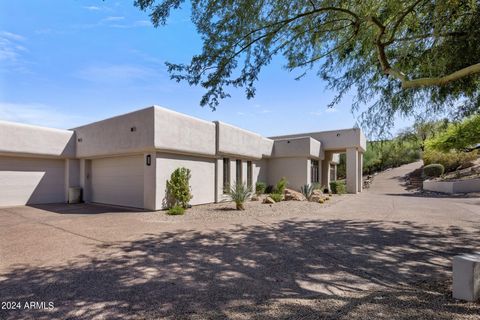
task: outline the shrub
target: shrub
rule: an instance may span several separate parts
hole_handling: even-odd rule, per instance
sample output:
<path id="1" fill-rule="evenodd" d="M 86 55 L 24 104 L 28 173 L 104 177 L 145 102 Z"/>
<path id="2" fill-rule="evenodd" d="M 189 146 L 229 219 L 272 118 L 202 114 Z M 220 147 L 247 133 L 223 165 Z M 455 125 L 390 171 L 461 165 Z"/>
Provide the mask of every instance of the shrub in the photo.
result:
<path id="1" fill-rule="evenodd" d="M 434 164 L 440 164 L 444 166 L 445 172 L 451 172 L 456 170 L 460 166 L 464 168 L 469 167 L 471 162 L 478 158 L 478 154 L 476 151 L 470 152 L 463 152 L 455 151 L 443 152 L 434 150 L 430 148 L 426 148 L 428 149 L 424 152 L 423 159 L 425 165 Z"/>
<path id="2" fill-rule="evenodd" d="M 282 201 L 284 196 L 282 195 L 284 194 L 278 193 L 274 193 L 270 194 L 270 197 L 276 202 L 280 202 Z"/>
<path id="3" fill-rule="evenodd" d="M 267 187 L 266 183 L 260 181 L 256 183 L 256 186 L 255 191 L 256 195 L 259 195 L 264 194 Z"/>
<path id="4" fill-rule="evenodd" d="M 440 164 L 430 164 L 423 167 L 423 174 L 428 177 L 440 177 L 444 172 L 444 166 Z"/>
<path id="5" fill-rule="evenodd" d="M 184 208 L 188 208 L 188 203 L 193 197 L 190 189 L 189 182 L 191 175 L 189 169 L 182 167 L 176 169 L 171 175 L 170 180 L 167 180 L 167 196 L 171 207 L 178 205 Z"/>
<path id="6" fill-rule="evenodd" d="M 277 183 L 274 188 L 273 193 L 276 193 L 283 194 L 286 187 L 288 183 L 288 182 L 285 177 L 282 177 Z"/>
<path id="7" fill-rule="evenodd" d="M 457 150 L 463 150 L 480 142 L 480 115 L 475 115 L 465 119 L 458 123 L 450 123 L 446 129 L 436 136 L 426 140 L 426 146 L 431 149 L 447 152 L 454 149 Z"/>
<path id="8" fill-rule="evenodd" d="M 229 188 L 228 193 L 232 200 L 233 201 L 235 202 L 237 211 L 238 210 L 245 210 L 244 204 L 247 199 L 252 195 L 251 188 L 250 188 L 246 186 L 248 185 L 239 183 L 240 184 L 236 184 L 233 188 Z"/>
<path id="9" fill-rule="evenodd" d="M 300 190 L 303 195 L 308 199 L 310 199 L 314 190 L 314 185 L 307 184 L 303 186 L 302 186 Z"/>
<path id="10" fill-rule="evenodd" d="M 270 193 L 274 192 L 274 186 L 270 185 L 269 184 L 266 188 L 264 193 L 268 194 L 272 194 Z"/>
<path id="11" fill-rule="evenodd" d="M 168 209 L 167 213 L 170 215 L 183 215 L 185 211 L 185 208 L 180 205 L 174 205 L 174 206 L 169 209 Z"/>
<path id="12" fill-rule="evenodd" d="M 338 181 L 334 181 L 330 182 L 330 188 L 333 194 L 345 194 L 346 192 L 346 188 L 345 183 L 346 182 L 337 180 Z"/>

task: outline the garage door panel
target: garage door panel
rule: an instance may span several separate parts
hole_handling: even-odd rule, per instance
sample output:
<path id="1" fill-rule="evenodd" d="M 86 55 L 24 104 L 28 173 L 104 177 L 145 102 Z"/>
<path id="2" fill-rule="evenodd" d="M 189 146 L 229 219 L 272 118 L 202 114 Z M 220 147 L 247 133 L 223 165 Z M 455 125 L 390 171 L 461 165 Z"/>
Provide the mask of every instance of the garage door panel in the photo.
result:
<path id="1" fill-rule="evenodd" d="M 64 183 L 65 179 L 65 165 L 64 160 L 60 159 L 25 158 L 19 157 L 0 157 L 0 206 L 10 206 L 32 204 L 52 203 L 65 202 L 65 196 Z"/>
<path id="2" fill-rule="evenodd" d="M 100 203 L 119 205 L 133 207 L 143 208 L 143 156 L 116 157 L 99 159 L 92 160 L 92 201 Z"/>

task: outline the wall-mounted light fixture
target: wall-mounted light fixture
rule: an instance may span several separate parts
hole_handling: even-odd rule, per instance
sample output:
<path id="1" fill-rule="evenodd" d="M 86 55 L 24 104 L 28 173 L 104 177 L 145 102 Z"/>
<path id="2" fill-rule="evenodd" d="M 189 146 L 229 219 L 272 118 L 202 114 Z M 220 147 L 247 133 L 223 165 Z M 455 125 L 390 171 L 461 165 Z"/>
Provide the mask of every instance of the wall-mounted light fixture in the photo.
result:
<path id="1" fill-rule="evenodd" d="M 130 128 L 131 133 L 132 132 L 135 132 L 136 131 L 136 127 L 134 126 Z"/>
<path id="2" fill-rule="evenodd" d="M 78 142 L 82 142 L 84 140 L 82 138 L 78 138 L 77 140 Z"/>
<path id="3" fill-rule="evenodd" d="M 146 165 L 149 166 L 151 165 L 151 155 L 147 155 L 146 158 Z"/>
<path id="4" fill-rule="evenodd" d="M 339 133 L 337 133 L 336 136 L 338 137 L 342 134 Z"/>

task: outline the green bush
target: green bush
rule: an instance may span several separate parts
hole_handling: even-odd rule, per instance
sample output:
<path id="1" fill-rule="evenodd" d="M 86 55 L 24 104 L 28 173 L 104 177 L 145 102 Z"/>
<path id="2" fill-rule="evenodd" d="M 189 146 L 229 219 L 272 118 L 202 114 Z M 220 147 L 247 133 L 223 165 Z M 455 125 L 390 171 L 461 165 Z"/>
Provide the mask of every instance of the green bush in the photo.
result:
<path id="1" fill-rule="evenodd" d="M 427 177 L 439 177 L 443 174 L 445 170 L 443 165 L 439 164 L 430 164 L 423 167 L 423 174 Z"/>
<path id="2" fill-rule="evenodd" d="M 256 184 L 255 192 L 257 196 L 258 195 L 264 194 L 267 187 L 267 186 L 265 182 L 258 181 Z"/>
<path id="3" fill-rule="evenodd" d="M 169 203 L 171 207 L 178 205 L 184 208 L 187 208 L 189 202 L 193 197 L 191 193 L 189 182 L 191 177 L 190 170 L 186 168 L 182 167 L 176 169 L 171 175 L 170 180 L 167 180 L 167 196 Z"/>
<path id="4" fill-rule="evenodd" d="M 174 206 L 169 209 L 168 209 L 167 213 L 170 215 L 183 215 L 185 211 L 185 208 L 179 205 L 174 205 Z"/>
<path id="5" fill-rule="evenodd" d="M 282 201 L 284 196 L 283 195 L 282 193 L 273 193 L 269 195 L 271 196 L 270 197 L 276 202 L 280 202 Z"/>
<path id="6" fill-rule="evenodd" d="M 447 152 L 451 150 L 455 150 L 460 151 L 480 143 L 480 115 L 475 115 L 457 123 L 450 123 L 446 129 L 438 135 L 427 140 L 426 143 L 427 148 L 435 150 Z"/>
<path id="7" fill-rule="evenodd" d="M 314 185 L 307 184 L 303 186 L 302 186 L 300 190 L 302 194 L 307 198 L 305 199 L 310 199 L 313 193 L 314 189 Z"/>
<path id="8" fill-rule="evenodd" d="M 454 171 L 459 167 L 465 168 L 470 166 L 471 162 L 478 158 L 478 154 L 476 151 L 470 152 L 463 152 L 455 151 L 443 152 L 434 150 L 430 148 L 427 148 L 423 155 L 423 160 L 425 165 L 434 164 L 439 164 L 443 165 L 446 173 Z"/>
<path id="9" fill-rule="evenodd" d="M 238 210 L 245 210 L 244 204 L 249 197 L 250 197 L 252 193 L 250 188 L 245 184 L 243 184 L 239 183 L 234 186 L 229 188 L 228 193 L 232 200 L 233 201 L 235 202 L 237 211 Z"/>
<path id="10" fill-rule="evenodd" d="M 282 177 L 277 183 L 274 188 L 273 193 L 283 194 L 286 187 L 288 183 L 288 182 L 285 177 Z"/>
<path id="11" fill-rule="evenodd" d="M 330 182 L 330 188 L 333 194 L 345 194 L 346 192 L 346 186 L 344 181 L 342 181 L 336 180 L 338 181 L 334 181 Z"/>

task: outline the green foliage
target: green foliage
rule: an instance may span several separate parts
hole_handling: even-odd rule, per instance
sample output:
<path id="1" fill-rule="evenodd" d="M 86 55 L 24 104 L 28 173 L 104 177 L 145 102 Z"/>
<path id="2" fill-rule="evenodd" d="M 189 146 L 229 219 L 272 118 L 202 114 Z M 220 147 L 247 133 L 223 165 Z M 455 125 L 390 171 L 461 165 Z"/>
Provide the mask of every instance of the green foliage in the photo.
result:
<path id="1" fill-rule="evenodd" d="M 271 193 L 269 196 L 276 202 L 280 202 L 282 201 L 284 197 L 282 193 L 274 192 L 276 193 Z"/>
<path id="2" fill-rule="evenodd" d="M 273 193 L 278 193 L 283 195 L 285 189 L 288 183 L 288 182 L 285 177 L 282 177 L 277 183 L 274 188 L 273 191 Z"/>
<path id="3" fill-rule="evenodd" d="M 170 180 L 167 180 L 166 184 L 167 188 L 167 197 L 169 200 L 170 206 L 174 206 L 178 205 L 184 208 L 187 208 L 189 202 L 193 197 L 191 193 L 189 182 L 191 175 L 190 170 L 186 168 L 182 167 L 176 169 L 171 175 Z"/>
<path id="4" fill-rule="evenodd" d="M 265 182 L 258 181 L 256 184 L 255 192 L 257 196 L 258 195 L 264 194 L 267 187 L 267 186 Z"/>
<path id="5" fill-rule="evenodd" d="M 465 168 L 470 166 L 471 162 L 478 158 L 478 154 L 476 151 L 470 152 L 463 152 L 455 151 L 443 152 L 430 149 L 427 148 L 423 155 L 423 160 L 425 165 L 433 164 L 437 163 L 443 165 L 446 173 L 454 171 L 459 167 Z"/>
<path id="6" fill-rule="evenodd" d="M 180 205 L 175 205 L 168 209 L 167 214 L 172 215 L 183 215 L 185 211 L 185 208 Z"/>
<path id="7" fill-rule="evenodd" d="M 451 150 L 461 151 L 477 144 L 480 143 L 480 115 L 475 115 L 457 123 L 452 123 L 442 132 L 436 136 L 426 140 L 426 145 L 427 149 L 431 149 L 439 151 L 447 152 Z"/>
<path id="8" fill-rule="evenodd" d="M 276 55 L 283 56 L 288 70 L 298 70 L 300 78 L 310 71 L 317 73 L 336 93 L 331 105 L 338 104 L 346 93 L 354 92 L 352 110 L 358 110 L 361 105 L 367 105 L 367 111 L 362 115 L 363 124 L 375 131 L 380 131 L 392 125 L 396 115 L 405 116 L 440 113 L 448 111 L 455 115 L 471 114 L 480 111 L 480 83 L 477 70 L 443 84 L 438 78 L 463 69 L 474 67 L 480 55 L 480 17 L 479 2 L 466 0 L 408 1 L 387 0 L 343 1 L 324 0 L 308 1 L 274 0 L 259 1 L 243 0 L 231 1 L 208 0 L 191 2 L 191 18 L 202 40 L 202 51 L 194 56 L 188 64 L 166 63 L 172 79 L 200 86 L 206 90 L 200 102 L 202 106 L 208 105 L 215 110 L 220 100 L 229 97 L 229 88 L 244 88 L 247 98 L 255 96 L 255 84 L 262 69 L 271 62 Z M 135 5 L 148 12 L 155 26 L 166 24 L 171 12 L 181 7 L 185 0 L 134 0 Z"/>
<path id="9" fill-rule="evenodd" d="M 302 186 L 300 190 L 303 195 L 308 199 L 310 199 L 312 195 L 314 190 L 315 190 L 315 186 L 312 184 L 307 184 L 303 186 Z"/>
<path id="10" fill-rule="evenodd" d="M 345 181 L 337 180 L 338 181 L 334 181 L 330 182 L 330 188 L 333 194 L 345 194 L 346 192 L 346 188 Z"/>
<path id="11" fill-rule="evenodd" d="M 423 167 L 423 174 L 427 177 L 439 177 L 444 173 L 445 169 L 443 165 L 439 164 L 431 164 Z"/>
<path id="12" fill-rule="evenodd" d="M 245 210 L 244 204 L 246 201 L 252 194 L 251 188 L 244 184 L 239 183 L 234 186 L 235 187 L 230 187 L 228 191 L 228 194 L 235 203 L 236 205 L 236 209 L 239 210 Z"/>

